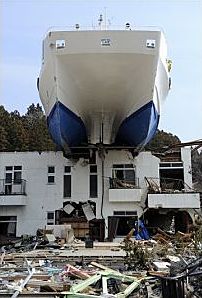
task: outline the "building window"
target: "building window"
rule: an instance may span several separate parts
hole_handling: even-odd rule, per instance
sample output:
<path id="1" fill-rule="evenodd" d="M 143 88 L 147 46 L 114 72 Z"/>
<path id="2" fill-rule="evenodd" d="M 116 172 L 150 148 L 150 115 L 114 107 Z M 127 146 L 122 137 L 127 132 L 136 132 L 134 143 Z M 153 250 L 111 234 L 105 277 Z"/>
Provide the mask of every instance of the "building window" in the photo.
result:
<path id="1" fill-rule="evenodd" d="M 55 182 L 55 167 L 53 166 L 48 166 L 48 184 L 54 184 Z"/>
<path id="2" fill-rule="evenodd" d="M 65 166 L 64 169 L 64 179 L 63 196 L 66 197 L 71 197 L 71 167 L 69 166 Z"/>
<path id="3" fill-rule="evenodd" d="M 131 164 L 115 164 L 113 165 L 112 174 L 112 179 L 111 183 L 112 183 L 111 187 L 113 188 L 113 184 L 115 184 L 119 182 L 122 183 L 130 184 L 136 186 L 138 186 L 138 179 L 136 179 L 135 170 L 134 166 Z"/>
<path id="4" fill-rule="evenodd" d="M 115 216 L 131 216 L 132 215 L 137 216 L 137 211 L 135 210 L 133 211 L 114 211 L 113 214 Z"/>
<path id="5" fill-rule="evenodd" d="M 138 219 L 137 212 L 136 210 L 132 210 L 128 211 L 114 211 L 113 213 L 114 215 L 108 217 L 108 236 L 111 242 L 115 237 L 122 237 L 127 235 L 131 230 L 131 229 L 135 227 L 135 223 L 136 223 Z"/>
<path id="6" fill-rule="evenodd" d="M 183 168 L 183 163 L 181 162 L 161 162 L 159 165 L 160 168 Z"/>
<path id="7" fill-rule="evenodd" d="M 12 188 L 14 184 L 21 184 L 22 182 L 22 166 L 6 166 L 5 169 L 5 193 L 7 194 L 11 194 L 12 192 Z"/>
<path id="8" fill-rule="evenodd" d="M 17 216 L 0 216 L 0 236 L 5 236 L 9 237 L 12 236 L 16 237 L 17 218 Z"/>
<path id="9" fill-rule="evenodd" d="M 22 166 L 6 166 L 5 169 L 5 177 L 6 181 L 12 182 L 13 179 L 15 183 L 20 183 L 22 178 Z"/>
<path id="10" fill-rule="evenodd" d="M 97 173 L 97 165 L 90 165 L 90 198 L 97 198 L 98 194 L 98 188 Z"/>
<path id="11" fill-rule="evenodd" d="M 71 173 L 71 167 L 69 166 L 65 166 L 64 171 L 64 173 Z"/>
<path id="12" fill-rule="evenodd" d="M 55 182 L 55 177 L 53 176 L 48 176 L 48 183 L 50 184 Z"/>
<path id="13" fill-rule="evenodd" d="M 48 211 L 47 214 L 47 225 L 54 225 L 55 221 L 55 213 L 51 211 Z"/>
<path id="14" fill-rule="evenodd" d="M 50 174 L 55 173 L 55 167 L 53 166 L 48 166 L 48 173 Z"/>
<path id="15" fill-rule="evenodd" d="M 177 190 L 181 191 L 185 188 L 184 181 L 184 169 L 183 162 L 161 162 L 159 165 L 159 169 L 160 185 L 162 190 L 165 191 L 172 191 Z"/>

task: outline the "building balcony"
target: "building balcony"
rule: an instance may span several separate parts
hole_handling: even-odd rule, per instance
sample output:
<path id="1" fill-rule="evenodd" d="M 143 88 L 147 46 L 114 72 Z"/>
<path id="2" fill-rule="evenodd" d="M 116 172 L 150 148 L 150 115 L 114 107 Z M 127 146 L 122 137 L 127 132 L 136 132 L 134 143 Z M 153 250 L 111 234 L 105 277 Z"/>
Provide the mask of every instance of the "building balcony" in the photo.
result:
<path id="1" fill-rule="evenodd" d="M 200 197 L 199 193 L 189 192 L 179 192 L 174 193 L 164 193 L 148 194 L 148 207 L 151 208 L 172 208 L 181 209 L 185 208 L 192 209 L 199 209 L 200 207 Z"/>
<path id="2" fill-rule="evenodd" d="M 188 209 L 192 208 L 196 209 L 200 208 L 200 197 L 199 193 L 197 193 L 181 179 L 165 178 L 153 178 L 145 177 L 146 181 L 148 185 L 148 208 L 174 208 L 179 209 L 188 208 Z"/>
<path id="3" fill-rule="evenodd" d="M 26 188 L 26 180 L 21 179 L 19 180 L 11 180 L 7 181 L 4 179 L 0 179 L 0 205 L 8 206 L 11 205 L 20 206 L 27 205 Z"/>
<path id="4" fill-rule="evenodd" d="M 109 196 L 109 202 L 140 202 L 143 194 L 143 190 L 140 188 L 139 187 L 139 181 L 140 180 L 136 179 L 132 181 L 126 180 L 120 180 L 116 178 L 110 178 L 109 183 L 110 181 Z"/>

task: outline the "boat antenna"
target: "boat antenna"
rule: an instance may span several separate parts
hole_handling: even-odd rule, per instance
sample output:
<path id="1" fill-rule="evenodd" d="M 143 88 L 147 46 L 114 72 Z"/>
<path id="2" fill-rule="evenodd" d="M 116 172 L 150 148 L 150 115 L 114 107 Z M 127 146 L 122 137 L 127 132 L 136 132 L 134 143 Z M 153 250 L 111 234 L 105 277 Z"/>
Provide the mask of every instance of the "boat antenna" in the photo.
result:
<path id="1" fill-rule="evenodd" d="M 98 20 L 98 24 L 100 27 L 100 29 L 102 29 L 103 15 L 101 13 Z"/>

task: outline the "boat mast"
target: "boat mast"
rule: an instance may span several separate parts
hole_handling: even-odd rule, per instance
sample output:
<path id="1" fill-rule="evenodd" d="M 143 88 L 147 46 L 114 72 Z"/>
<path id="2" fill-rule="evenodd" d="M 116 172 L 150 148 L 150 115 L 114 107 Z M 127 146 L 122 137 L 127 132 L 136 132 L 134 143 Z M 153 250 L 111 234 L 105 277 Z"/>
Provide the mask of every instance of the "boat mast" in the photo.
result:
<path id="1" fill-rule="evenodd" d="M 100 14 L 99 18 L 98 19 L 98 24 L 100 28 L 100 30 L 107 30 L 107 9 L 108 8 L 104 7 L 104 17 L 103 19 L 103 14 Z"/>

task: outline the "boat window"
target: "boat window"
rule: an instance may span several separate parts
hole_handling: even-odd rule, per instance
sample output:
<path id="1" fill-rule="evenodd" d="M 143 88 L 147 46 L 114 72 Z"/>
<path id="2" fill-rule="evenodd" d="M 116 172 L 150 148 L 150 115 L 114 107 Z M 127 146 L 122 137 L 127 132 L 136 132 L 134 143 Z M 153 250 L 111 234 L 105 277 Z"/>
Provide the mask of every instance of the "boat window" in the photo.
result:
<path id="1" fill-rule="evenodd" d="M 111 40 L 108 38 L 105 38 L 101 39 L 101 45 L 104 46 L 110 46 L 111 44 Z"/>
<path id="2" fill-rule="evenodd" d="M 56 40 L 56 49 L 60 49 L 65 48 L 65 40 Z"/>
<path id="3" fill-rule="evenodd" d="M 156 42 L 156 41 L 152 39 L 148 39 L 146 42 L 146 47 L 149 48 L 155 48 Z"/>

